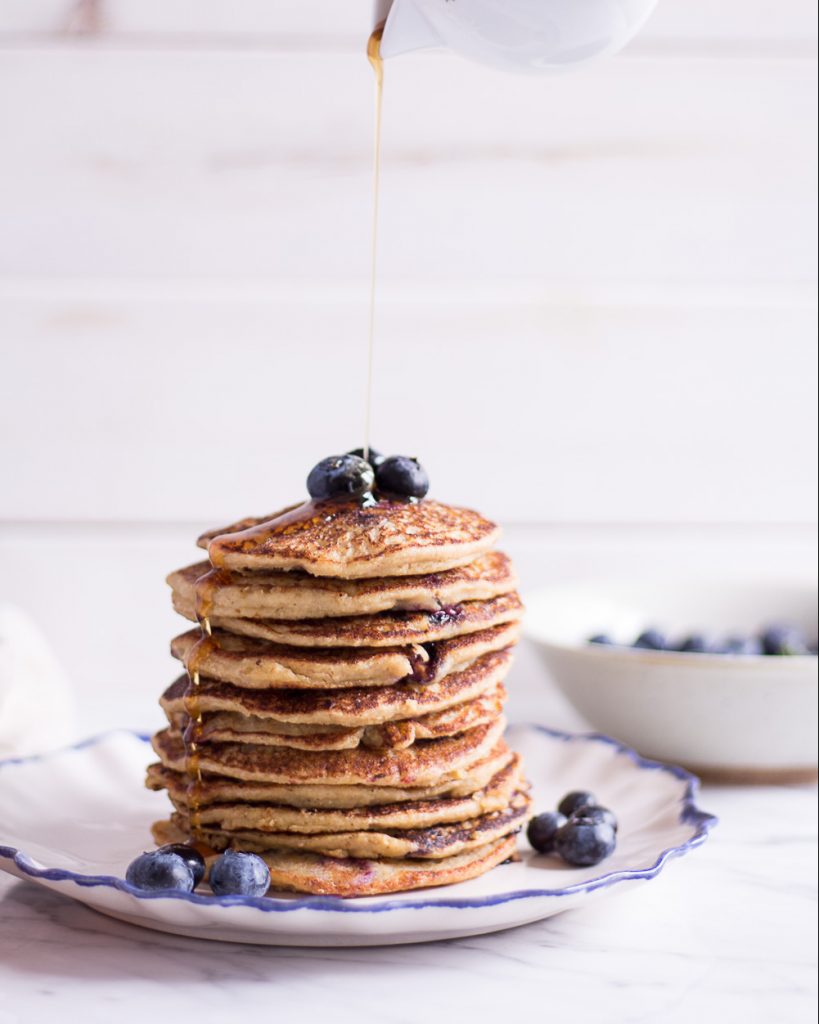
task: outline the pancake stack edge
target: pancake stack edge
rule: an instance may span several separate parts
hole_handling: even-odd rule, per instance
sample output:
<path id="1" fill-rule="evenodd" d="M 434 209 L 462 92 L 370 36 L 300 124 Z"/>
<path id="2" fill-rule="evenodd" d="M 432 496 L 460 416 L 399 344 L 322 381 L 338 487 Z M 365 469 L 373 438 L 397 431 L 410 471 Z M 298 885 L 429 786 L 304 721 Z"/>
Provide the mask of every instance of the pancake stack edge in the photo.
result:
<path id="1" fill-rule="evenodd" d="M 370 509 L 348 504 L 310 505 L 266 518 L 247 520 L 199 538 L 210 558 L 169 576 L 175 610 L 196 625 L 173 640 L 171 650 L 186 670 L 160 698 L 169 725 L 153 738 L 158 761 L 148 769 L 147 786 L 166 791 L 174 808 L 169 818 L 153 825 L 157 843 L 193 841 L 210 857 L 227 848 L 260 853 L 270 866 L 272 889 L 348 897 L 409 890 L 473 879 L 515 855 L 516 834 L 528 818 L 529 797 L 520 759 L 503 742 L 505 685 L 523 612 L 509 558 L 494 550 L 498 529 L 476 513 L 429 501 L 414 503 L 380 502 Z"/>

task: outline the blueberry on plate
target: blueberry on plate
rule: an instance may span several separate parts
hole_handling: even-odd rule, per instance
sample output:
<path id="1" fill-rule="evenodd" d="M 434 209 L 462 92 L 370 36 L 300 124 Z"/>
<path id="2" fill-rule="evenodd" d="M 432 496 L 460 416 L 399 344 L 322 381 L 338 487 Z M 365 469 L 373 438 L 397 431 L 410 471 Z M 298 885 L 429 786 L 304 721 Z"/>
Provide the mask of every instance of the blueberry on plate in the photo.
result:
<path id="1" fill-rule="evenodd" d="M 620 824 L 612 811 L 607 808 L 597 805 L 587 805 L 581 807 L 573 814 L 569 820 L 576 822 L 580 822 L 596 824 L 605 824 L 610 826 L 616 834 Z"/>
<path id="2" fill-rule="evenodd" d="M 270 885 L 270 873 L 265 861 L 255 854 L 227 850 L 217 858 L 211 866 L 208 880 L 214 895 L 236 895 L 256 897 L 264 896 Z"/>
<path id="3" fill-rule="evenodd" d="M 194 847 L 184 844 L 169 844 L 158 848 L 160 849 L 156 852 L 174 854 L 181 858 L 188 866 L 193 876 L 195 888 L 204 878 L 206 870 L 204 858 Z"/>
<path id="4" fill-rule="evenodd" d="M 182 857 L 174 853 L 159 850 L 141 854 L 128 866 L 125 880 L 136 888 L 148 891 L 164 891 L 171 890 L 189 893 L 194 889 L 194 875 L 187 863 Z"/>
<path id="5" fill-rule="evenodd" d="M 591 644 L 607 646 L 614 646 L 614 640 L 606 634 L 597 634 L 590 637 L 587 642 Z"/>
<path id="6" fill-rule="evenodd" d="M 554 849 L 554 842 L 556 834 L 561 827 L 566 824 L 567 818 L 558 812 L 546 812 L 533 817 L 530 821 L 527 828 L 527 839 L 535 851 L 542 854 L 551 853 Z"/>
<path id="7" fill-rule="evenodd" d="M 775 624 L 769 626 L 760 633 L 760 638 L 765 654 L 773 656 L 790 656 L 803 655 L 809 653 L 806 639 L 801 629 L 789 624 Z"/>
<path id="8" fill-rule="evenodd" d="M 587 806 L 597 806 L 598 802 L 594 794 L 586 791 L 572 791 L 565 796 L 560 802 L 558 806 L 558 812 L 567 818 L 571 817 L 581 808 Z"/>
<path id="9" fill-rule="evenodd" d="M 587 822 L 581 819 L 570 819 L 558 832 L 555 838 L 555 848 L 560 857 L 570 865 L 580 867 L 594 866 L 612 854 L 616 847 L 616 836 L 613 828 L 609 824 L 594 822 Z"/>
<path id="10" fill-rule="evenodd" d="M 392 456 L 383 460 L 376 470 L 376 484 L 379 491 L 404 497 L 420 499 L 426 496 L 429 490 L 430 484 L 427 473 L 416 459 L 403 456 Z"/>
<path id="11" fill-rule="evenodd" d="M 311 471 L 307 480 L 307 488 L 310 495 L 315 501 L 345 496 L 350 497 L 362 497 L 373 490 L 375 479 L 374 470 L 370 464 L 357 456 L 349 455 L 333 456 L 320 461 Z"/>
<path id="12" fill-rule="evenodd" d="M 369 447 L 365 455 L 365 449 L 361 448 L 355 449 L 346 454 L 360 458 L 369 463 L 374 470 L 384 461 L 385 457 L 376 448 Z"/>
<path id="13" fill-rule="evenodd" d="M 648 629 L 639 635 L 632 646 L 636 649 L 662 651 L 668 649 L 667 639 L 663 633 L 656 629 Z"/>
<path id="14" fill-rule="evenodd" d="M 764 649 L 761 640 L 755 636 L 733 635 L 726 638 L 720 646 L 720 653 L 732 655 L 758 656 L 764 654 Z"/>

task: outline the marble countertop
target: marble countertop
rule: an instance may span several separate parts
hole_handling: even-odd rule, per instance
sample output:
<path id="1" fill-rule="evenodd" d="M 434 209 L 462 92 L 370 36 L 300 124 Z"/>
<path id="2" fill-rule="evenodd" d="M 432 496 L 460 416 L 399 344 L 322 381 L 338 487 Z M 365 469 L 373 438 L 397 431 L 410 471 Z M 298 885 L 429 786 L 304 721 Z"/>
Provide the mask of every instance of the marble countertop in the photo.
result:
<path id="1" fill-rule="evenodd" d="M 643 887 L 533 925 L 498 934 L 418 946 L 322 950 L 236 946 L 165 936 L 104 918 L 68 899 L 0 874 L 0 1024 L 27 1024 L 44 1021 L 127 1024 L 155 1019 L 218 1021 L 244 1013 L 309 1024 L 322 1019 L 360 1024 L 364 1007 L 381 1024 L 415 1024 L 420 1019 L 508 1020 L 511 1010 L 572 1021 L 643 1022 L 735 1021 L 785 1024 L 815 1019 L 816 987 L 817 800 L 815 787 L 728 788 L 704 786 L 700 806 L 720 816 L 721 824 L 706 845 Z M 512 718 L 538 718 L 561 727 L 575 724 L 564 705 L 520 686 Z M 523 657 L 518 679 L 531 668 Z"/>

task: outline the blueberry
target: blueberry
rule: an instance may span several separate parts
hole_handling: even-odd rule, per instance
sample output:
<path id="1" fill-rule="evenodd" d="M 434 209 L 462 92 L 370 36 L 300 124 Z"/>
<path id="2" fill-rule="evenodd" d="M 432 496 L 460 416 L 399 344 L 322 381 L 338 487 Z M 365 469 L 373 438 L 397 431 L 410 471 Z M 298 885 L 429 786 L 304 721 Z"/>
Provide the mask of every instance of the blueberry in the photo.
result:
<path id="1" fill-rule="evenodd" d="M 203 857 L 194 847 L 183 844 L 169 844 L 159 848 L 157 852 L 162 853 L 174 854 L 182 859 L 187 865 L 193 876 L 194 882 L 194 886 L 198 885 L 204 878 L 205 874 L 205 862 Z"/>
<path id="2" fill-rule="evenodd" d="M 715 652 L 716 648 L 715 642 L 704 634 L 696 633 L 688 636 L 677 645 L 675 649 L 681 652 L 688 653 L 710 653 Z"/>
<path id="3" fill-rule="evenodd" d="M 759 637 L 738 635 L 734 635 L 726 638 L 720 646 L 719 653 L 734 655 L 762 655 L 764 651 L 762 643 Z"/>
<path id="4" fill-rule="evenodd" d="M 355 456 L 368 462 L 374 470 L 386 459 L 384 455 L 374 448 L 371 447 L 367 449 L 367 454 L 365 459 L 365 450 L 362 448 L 354 449 L 346 454 Z"/>
<path id="5" fill-rule="evenodd" d="M 638 649 L 661 651 L 668 648 L 666 637 L 659 631 L 655 629 L 648 629 L 639 635 L 632 646 Z"/>
<path id="6" fill-rule="evenodd" d="M 534 817 L 530 820 L 527 830 L 527 837 L 530 844 L 538 853 L 546 854 L 552 852 L 554 848 L 554 841 L 557 831 L 566 823 L 567 819 L 564 815 L 556 812 L 545 812 Z"/>
<path id="7" fill-rule="evenodd" d="M 379 490 L 384 492 L 406 497 L 422 499 L 427 494 L 430 486 L 428 477 L 426 472 L 416 459 L 400 456 L 391 456 L 383 461 L 376 469 L 376 483 Z"/>
<path id="8" fill-rule="evenodd" d="M 610 856 L 616 847 L 616 836 L 613 828 L 609 824 L 571 819 L 558 832 L 555 838 L 555 849 L 564 861 L 573 866 L 593 866 Z"/>
<path id="9" fill-rule="evenodd" d="M 590 637 L 587 642 L 591 644 L 610 646 L 615 644 L 612 638 L 605 634 L 597 634 Z"/>
<path id="10" fill-rule="evenodd" d="M 759 635 L 765 654 L 775 656 L 784 656 L 803 655 L 809 652 L 804 634 L 799 628 L 788 624 L 776 624 L 768 627 Z"/>
<path id="11" fill-rule="evenodd" d="M 581 808 L 587 806 L 597 806 L 598 802 L 596 798 L 592 793 L 585 791 L 572 791 L 561 800 L 558 806 L 559 813 L 569 818 Z"/>
<path id="12" fill-rule="evenodd" d="M 126 881 L 137 888 L 148 891 L 172 890 L 190 893 L 194 887 L 194 876 L 186 861 L 176 854 L 160 850 L 140 855 L 130 864 L 126 872 Z"/>
<path id="13" fill-rule="evenodd" d="M 212 891 L 217 895 L 237 895 L 257 897 L 265 896 L 270 884 L 270 875 L 268 867 L 262 858 L 254 854 L 227 850 L 215 860 L 210 870 L 209 881 Z"/>
<path id="14" fill-rule="evenodd" d="M 375 475 L 371 465 L 355 455 L 331 456 L 318 463 L 309 474 L 307 481 L 307 489 L 312 499 L 319 500 L 342 496 L 359 497 L 371 491 L 375 480 Z"/>
<path id="15" fill-rule="evenodd" d="M 597 805 L 584 805 L 573 814 L 569 820 L 576 822 L 580 822 L 596 824 L 605 824 L 610 826 L 616 834 L 619 826 L 617 819 L 613 812 L 607 808 Z"/>

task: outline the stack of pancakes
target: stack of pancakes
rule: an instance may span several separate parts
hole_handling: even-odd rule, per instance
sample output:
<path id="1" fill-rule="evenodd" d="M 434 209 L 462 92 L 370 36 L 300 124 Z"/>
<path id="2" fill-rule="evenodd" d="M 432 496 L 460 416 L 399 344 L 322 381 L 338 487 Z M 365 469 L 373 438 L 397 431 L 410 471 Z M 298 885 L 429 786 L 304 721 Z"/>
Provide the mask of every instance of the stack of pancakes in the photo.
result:
<path id="1" fill-rule="evenodd" d="M 272 888 L 344 896 L 370 895 L 451 883 L 475 877 L 512 856 L 530 804 L 519 758 L 503 743 L 505 686 L 522 611 L 509 558 L 493 549 L 499 530 L 476 513 L 427 500 L 415 502 L 381 500 L 369 506 L 340 501 L 309 503 L 268 518 L 246 520 L 199 538 L 210 559 L 170 575 L 175 610 L 198 626 L 173 640 L 171 650 L 187 670 L 160 699 L 170 725 L 153 739 L 159 762 L 148 769 L 148 787 L 167 790 L 175 811 L 153 829 L 157 842 L 194 841 L 214 852 L 229 848 L 262 854 L 270 867 Z"/>

